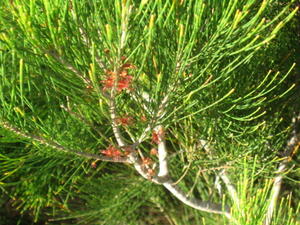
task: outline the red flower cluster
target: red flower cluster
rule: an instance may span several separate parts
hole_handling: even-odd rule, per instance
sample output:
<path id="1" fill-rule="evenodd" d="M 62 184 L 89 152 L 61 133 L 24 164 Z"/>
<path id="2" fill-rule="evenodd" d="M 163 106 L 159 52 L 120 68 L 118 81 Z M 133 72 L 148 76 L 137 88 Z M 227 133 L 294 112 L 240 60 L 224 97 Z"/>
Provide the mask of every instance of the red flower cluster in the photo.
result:
<path id="1" fill-rule="evenodd" d="M 150 151 L 150 155 L 156 155 L 154 156 L 158 155 L 158 150 L 154 148 L 153 147 Z"/>
<path id="2" fill-rule="evenodd" d="M 148 166 L 154 163 L 152 161 L 151 159 L 152 158 L 146 157 L 142 159 L 142 166 Z"/>
<path id="3" fill-rule="evenodd" d="M 159 144 L 160 143 L 160 139 L 164 137 L 164 130 L 161 129 L 157 131 L 153 131 L 152 134 L 152 142 L 156 144 Z"/>
<path id="4" fill-rule="evenodd" d="M 130 116 L 127 116 L 123 117 L 116 118 L 116 120 L 115 120 L 118 125 L 127 126 L 132 124 L 133 122 L 133 118 Z"/>
<path id="5" fill-rule="evenodd" d="M 156 173 L 154 169 L 149 168 L 148 170 L 147 168 L 147 175 L 149 180 L 153 180 L 152 179 L 155 175 Z"/>
<path id="6" fill-rule="evenodd" d="M 159 144 L 159 140 L 158 135 L 154 130 L 152 133 L 152 142 L 158 144 Z"/>
<path id="7" fill-rule="evenodd" d="M 109 146 L 106 150 L 101 150 L 101 153 L 109 157 L 116 158 L 116 157 L 120 157 L 122 154 L 122 152 L 118 149 L 113 146 Z"/>
<path id="8" fill-rule="evenodd" d="M 126 157 L 129 155 L 134 151 L 131 146 L 126 146 L 122 147 L 122 150 L 119 149 L 115 147 L 110 145 L 107 149 L 99 151 L 102 153 L 102 154 L 108 157 L 114 158 L 123 157 L 121 156 Z"/>
<path id="9" fill-rule="evenodd" d="M 122 65 L 118 72 L 113 72 L 109 70 L 106 71 L 107 76 L 106 79 L 101 81 L 104 85 L 103 90 L 112 89 L 116 84 L 116 90 L 119 92 L 126 89 L 129 90 L 131 90 L 131 85 L 133 77 L 128 74 L 128 69 L 135 69 L 135 66 L 129 63 L 126 63 Z"/>

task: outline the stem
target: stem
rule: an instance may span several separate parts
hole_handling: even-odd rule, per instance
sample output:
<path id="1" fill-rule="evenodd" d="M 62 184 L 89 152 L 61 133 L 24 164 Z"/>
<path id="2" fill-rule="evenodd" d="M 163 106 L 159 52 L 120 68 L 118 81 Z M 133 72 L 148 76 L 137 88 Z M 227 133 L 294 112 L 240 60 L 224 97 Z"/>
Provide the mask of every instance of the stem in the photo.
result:
<path id="1" fill-rule="evenodd" d="M 163 127 L 160 125 L 155 128 L 155 132 L 157 133 L 158 137 L 158 142 L 159 140 L 158 146 L 158 150 L 159 168 L 158 177 L 165 177 L 169 175 L 168 167 L 167 162 L 167 153 L 165 141 L 164 132 Z"/>
<path id="2" fill-rule="evenodd" d="M 86 86 L 87 85 L 91 85 L 91 81 L 87 78 L 76 68 L 68 62 L 61 57 L 58 53 L 51 52 L 47 52 L 47 54 L 51 55 L 53 57 L 59 62 L 63 65 L 69 70 L 76 74 L 80 79 L 82 79 Z"/>
<path id="3" fill-rule="evenodd" d="M 61 106 L 60 104 L 60 107 L 70 114 L 72 116 L 79 120 L 83 123 L 90 127 L 95 131 L 97 132 L 97 134 L 106 140 L 110 140 L 96 128 L 93 123 L 89 121 L 85 118 L 79 114 L 73 111 L 72 111 L 70 107 L 66 107 L 66 106 L 62 104 Z"/>
<path id="4" fill-rule="evenodd" d="M 224 211 L 222 205 L 216 204 L 210 202 L 202 201 L 193 198 L 189 198 L 174 182 L 169 175 L 167 160 L 167 153 L 164 134 L 164 130 L 163 126 L 159 125 L 153 129 L 157 132 L 159 140 L 158 147 L 159 169 L 158 175 L 152 178 L 151 177 L 151 181 L 158 184 L 161 184 L 167 189 L 178 199 L 185 204 L 202 211 L 213 213 L 223 214 L 230 219 L 230 214 L 228 206 Z M 112 122 L 112 126 L 113 132 L 117 142 L 120 147 L 126 146 L 124 139 L 116 122 L 115 88 L 116 88 L 114 84 L 109 101 L 110 113 L 111 118 Z M 123 5 L 122 12 L 122 18 L 123 18 L 121 26 L 122 31 L 121 36 L 119 51 L 119 59 L 122 51 L 125 45 L 126 39 L 127 24 L 128 14 L 130 14 L 130 8 L 127 12 L 125 5 Z M 147 172 L 141 161 L 135 151 L 131 151 L 133 152 L 128 156 L 130 161 L 134 166 L 138 173 L 144 178 L 149 179 Z M 155 116 L 154 120 L 154 124 L 165 115 L 165 108 L 168 104 L 169 98 L 169 94 L 167 94 L 162 101 Z M 149 124 L 140 137 L 131 147 L 136 147 L 144 138 L 149 130 L 151 130 L 151 124 Z M 115 73 L 117 70 L 115 67 Z"/>
<path id="5" fill-rule="evenodd" d="M 292 137 L 288 140 L 287 145 L 283 153 L 284 159 L 279 165 L 278 170 L 277 168 L 276 174 L 279 174 L 274 178 L 274 182 L 273 187 L 271 192 L 270 201 L 268 208 L 268 209 L 264 223 L 266 225 L 270 225 L 272 220 L 273 215 L 275 210 L 277 201 L 279 196 L 283 179 L 283 175 L 286 171 L 287 170 L 288 162 L 291 161 L 293 155 L 299 147 L 300 143 L 300 138 L 296 131 L 296 125 L 299 121 L 300 119 L 300 115 L 298 115 L 298 117 L 293 118 L 292 122 L 293 126 L 293 128 Z"/>
<path id="6" fill-rule="evenodd" d="M 263 224 L 267 225 L 271 224 L 271 222 L 273 215 L 274 211 L 276 207 L 277 200 L 279 195 L 282 183 L 283 178 L 282 174 L 286 171 L 286 162 L 281 162 L 278 169 L 276 172 L 276 173 L 281 174 L 274 178 L 274 182 L 270 199 L 270 203 L 268 207 L 267 215 L 266 216 L 265 223 Z"/>
<path id="7" fill-rule="evenodd" d="M 114 99 L 114 95 L 110 98 L 109 102 L 110 110 L 110 114 L 112 122 L 112 126 L 113 132 L 117 142 L 120 147 L 126 146 L 126 144 L 118 126 L 116 122 L 116 117 L 117 119 L 116 112 L 116 108 Z M 114 92 L 114 91 L 115 90 L 111 91 Z"/>
<path id="8" fill-rule="evenodd" d="M 158 135 L 159 141 L 158 147 L 159 169 L 158 176 L 158 181 L 178 199 L 185 204 L 194 208 L 198 210 L 213 213 L 222 214 L 226 216 L 227 218 L 231 218 L 230 213 L 230 209 L 226 206 L 224 210 L 221 204 L 215 204 L 208 201 L 203 201 L 193 198 L 188 197 L 187 194 L 182 191 L 174 182 L 170 177 L 168 169 L 167 160 L 167 151 L 165 142 L 164 129 L 161 125 L 160 125 L 155 128 L 155 129 Z"/>
<path id="9" fill-rule="evenodd" d="M 239 200 L 237 192 L 234 186 L 231 182 L 224 168 L 219 174 L 219 175 L 225 184 L 230 196 L 237 207 L 239 210 L 240 206 L 240 200 Z"/>
<path id="10" fill-rule="evenodd" d="M 208 201 L 203 201 L 193 198 L 187 197 L 187 194 L 182 191 L 178 186 L 173 184 L 174 183 L 171 179 L 161 184 L 165 187 L 165 188 L 169 190 L 175 197 L 185 204 L 189 206 L 198 210 L 211 213 L 222 214 L 226 216 L 227 218 L 231 219 L 230 211 L 229 207 L 225 207 L 225 209 L 223 209 L 222 205 L 213 203 Z"/>
<path id="11" fill-rule="evenodd" d="M 240 207 L 240 201 L 238 197 L 238 195 L 236 189 L 230 180 L 224 168 L 222 171 L 218 173 L 218 177 L 219 175 L 223 181 L 224 182 L 229 194 L 233 201 L 239 209 Z M 210 153 L 212 150 L 210 147 L 208 142 L 204 140 L 200 140 L 200 144 L 202 148 L 209 153 L 208 155 L 211 159 L 210 154 Z"/>
<path id="12" fill-rule="evenodd" d="M 46 146 L 57 150 L 61 152 L 72 154 L 82 157 L 90 159 L 96 159 L 104 161 L 113 162 L 126 163 L 130 163 L 129 159 L 127 157 L 123 157 L 113 158 L 94 154 L 82 152 L 75 150 L 67 148 L 53 141 L 50 141 L 43 138 L 39 136 L 28 134 L 27 134 L 23 132 L 17 128 L 6 122 L 0 122 L 3 127 L 8 130 L 18 135 L 31 140 L 39 143 Z"/>
<path id="13" fill-rule="evenodd" d="M 166 95 L 160 104 L 160 106 L 157 112 L 155 118 L 154 116 L 154 121 L 148 124 L 148 125 L 144 130 L 138 139 L 135 143 L 134 145 L 137 145 L 143 141 L 146 137 L 148 132 L 151 130 L 152 124 L 155 124 L 159 118 L 161 118 L 163 115 L 165 110 L 164 110 L 168 102 L 169 96 L 170 95 Z M 150 111 L 148 107 L 144 108 L 148 111 Z"/>

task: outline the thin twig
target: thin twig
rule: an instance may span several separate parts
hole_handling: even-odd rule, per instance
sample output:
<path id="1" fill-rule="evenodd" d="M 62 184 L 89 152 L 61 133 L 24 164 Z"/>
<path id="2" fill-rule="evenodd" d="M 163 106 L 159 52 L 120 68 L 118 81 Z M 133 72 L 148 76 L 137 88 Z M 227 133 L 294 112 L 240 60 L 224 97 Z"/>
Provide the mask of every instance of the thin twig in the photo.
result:
<path id="1" fill-rule="evenodd" d="M 72 111 L 70 107 L 66 107 L 66 106 L 62 104 L 62 105 L 59 106 L 71 115 L 78 119 L 79 120 L 83 123 L 90 127 L 95 131 L 97 132 L 97 134 L 106 140 L 108 140 L 108 138 L 97 129 L 92 122 L 89 121 L 85 118 L 79 114 L 73 111 Z"/>
<path id="2" fill-rule="evenodd" d="M 82 79 L 86 86 L 87 84 L 87 86 L 91 85 L 91 81 L 86 77 L 76 68 L 71 64 L 61 57 L 58 53 L 54 52 L 49 52 L 51 51 L 47 52 L 47 54 L 51 55 L 53 57 L 59 62 L 63 65 L 69 70 L 76 74 L 80 79 Z"/>
<path id="3" fill-rule="evenodd" d="M 231 182 L 227 174 L 225 169 L 223 169 L 219 174 L 219 175 L 225 184 L 229 194 L 233 201 L 237 207 L 239 210 L 240 208 L 240 201 L 238 197 L 238 195 L 236 189 L 232 183 Z"/>
<path id="4" fill-rule="evenodd" d="M 221 178 L 225 184 L 226 187 L 231 198 L 237 207 L 239 208 L 240 204 L 240 199 L 239 201 L 238 195 L 236 189 L 232 183 L 227 175 L 225 170 L 223 169 L 221 172 L 217 173 Z M 211 153 L 212 150 L 209 145 L 207 141 L 203 140 L 200 140 L 200 144 L 203 149 L 209 153 Z M 208 154 L 209 156 L 211 155 L 209 154 Z"/>
<path id="5" fill-rule="evenodd" d="M 117 142 L 120 148 L 121 147 L 126 146 L 126 144 L 118 126 L 118 124 L 116 122 L 117 117 L 116 114 L 116 108 L 115 103 L 114 96 L 111 96 L 111 99 L 109 100 L 109 104 L 111 120 L 113 132 Z"/>
<path id="6" fill-rule="evenodd" d="M 283 179 L 283 175 L 287 170 L 288 162 L 292 160 L 291 159 L 294 153 L 299 147 L 300 143 L 300 138 L 298 133 L 297 135 L 296 126 L 300 119 L 300 115 L 298 115 L 298 117 L 293 118 L 292 123 L 293 129 L 291 138 L 288 140 L 287 145 L 283 153 L 284 158 L 282 162 L 280 163 L 278 168 L 276 172 L 277 176 L 274 178 L 274 182 L 273 187 L 271 192 L 270 201 L 264 224 L 267 225 L 271 224 L 272 219 L 276 206 L 277 200 L 279 196 L 280 191 Z"/>
<path id="7" fill-rule="evenodd" d="M 147 136 L 148 132 L 152 130 L 153 124 L 155 124 L 156 123 L 158 119 L 162 117 L 164 113 L 166 105 L 168 104 L 169 95 L 166 95 L 160 104 L 160 106 L 156 114 L 156 115 L 151 123 L 148 123 L 148 125 L 144 130 L 138 139 L 134 144 L 135 145 L 137 145 L 141 143 Z M 149 108 L 146 108 L 147 111 L 150 111 Z"/>
<path id="8" fill-rule="evenodd" d="M 174 186 L 175 185 L 181 182 L 181 179 L 182 181 L 187 174 L 189 170 L 192 163 L 192 161 L 190 161 L 188 165 L 185 169 L 185 170 L 181 176 L 178 180 L 174 182 Z"/>
<path id="9" fill-rule="evenodd" d="M 83 43 L 87 46 L 85 47 L 90 48 L 90 44 L 88 36 L 85 30 L 81 27 L 79 29 L 79 33 L 80 33 L 83 40 Z M 101 61 L 99 57 L 95 57 L 95 60 L 100 68 L 103 69 L 107 68 L 107 67 L 103 61 Z M 101 34 L 100 35 L 101 37 Z"/>
<path id="10" fill-rule="evenodd" d="M 225 184 L 226 187 L 230 196 L 237 207 L 239 208 L 240 204 L 240 199 L 239 201 L 238 195 L 236 189 L 230 180 L 224 168 L 221 172 L 217 173 L 221 178 Z M 212 149 L 210 147 L 208 142 L 204 140 L 200 140 L 200 144 L 203 149 L 209 153 L 211 153 Z M 208 154 L 209 156 L 211 155 L 209 154 Z"/>
<path id="11" fill-rule="evenodd" d="M 97 159 L 103 161 L 113 162 L 126 163 L 130 163 L 128 157 L 115 157 L 115 158 L 98 155 L 79 151 L 72 149 L 67 148 L 53 141 L 47 140 L 46 139 L 39 136 L 34 135 L 30 134 L 27 134 L 23 132 L 19 129 L 6 122 L 1 122 L 1 124 L 5 129 L 9 130 L 14 133 L 25 138 L 35 141 L 41 144 L 59 151 L 62 152 L 71 154 L 90 159 Z"/>

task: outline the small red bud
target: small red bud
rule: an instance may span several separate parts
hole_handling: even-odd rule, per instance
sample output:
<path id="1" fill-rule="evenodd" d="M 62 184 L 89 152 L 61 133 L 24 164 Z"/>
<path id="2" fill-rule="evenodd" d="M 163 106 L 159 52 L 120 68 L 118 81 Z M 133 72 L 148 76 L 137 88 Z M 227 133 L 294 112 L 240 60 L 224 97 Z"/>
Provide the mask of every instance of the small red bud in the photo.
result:
<path id="1" fill-rule="evenodd" d="M 152 155 L 156 155 L 154 156 L 158 155 L 158 153 L 157 149 L 153 148 L 150 150 L 150 154 Z"/>

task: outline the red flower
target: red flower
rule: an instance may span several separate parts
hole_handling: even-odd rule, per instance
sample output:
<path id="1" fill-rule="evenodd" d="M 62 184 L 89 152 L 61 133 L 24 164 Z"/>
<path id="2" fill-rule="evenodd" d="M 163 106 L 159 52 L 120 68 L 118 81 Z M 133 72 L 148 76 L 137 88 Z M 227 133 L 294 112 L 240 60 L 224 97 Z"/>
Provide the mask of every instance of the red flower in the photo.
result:
<path id="1" fill-rule="evenodd" d="M 151 159 L 152 158 L 146 157 L 142 159 L 142 166 L 151 165 L 153 163 Z"/>
<path id="2" fill-rule="evenodd" d="M 154 131 L 152 133 L 152 142 L 158 144 L 159 144 L 159 138 L 158 134 Z"/>
<path id="3" fill-rule="evenodd" d="M 128 75 L 128 71 L 124 70 L 123 69 L 120 73 L 121 78 L 122 77 L 126 77 Z"/>
<path id="4" fill-rule="evenodd" d="M 116 90 L 120 92 L 121 91 L 126 89 L 131 90 L 130 86 L 131 86 L 132 81 L 133 77 L 129 75 L 128 75 L 127 71 L 123 70 L 118 74 L 116 75 L 117 74 L 109 70 L 105 72 L 108 74 L 108 75 L 105 80 L 100 81 L 104 84 L 103 90 L 110 89 L 114 87 L 116 81 Z"/>
<path id="5" fill-rule="evenodd" d="M 161 139 L 164 138 L 164 131 L 162 128 L 157 131 L 153 131 L 152 134 L 152 142 L 158 144 L 159 144 Z"/>
<path id="6" fill-rule="evenodd" d="M 91 164 L 92 169 L 93 168 L 96 168 L 97 166 L 97 161 L 93 161 Z"/>
<path id="7" fill-rule="evenodd" d="M 136 68 L 133 64 L 127 63 L 126 63 L 122 65 L 122 68 L 125 69 L 135 69 Z"/>
<path id="8" fill-rule="evenodd" d="M 150 151 L 150 155 L 158 155 L 158 150 L 154 148 L 153 147 Z"/>
<path id="9" fill-rule="evenodd" d="M 113 146 L 109 146 L 106 150 L 101 150 L 101 153 L 109 157 L 115 158 L 116 157 L 120 157 L 122 153 L 121 152 L 121 151 Z"/>
<path id="10" fill-rule="evenodd" d="M 133 77 L 128 75 L 125 77 L 120 77 L 122 78 L 118 80 L 117 86 L 117 90 L 120 91 L 124 90 L 125 89 L 131 90 L 130 86 L 131 84 L 132 78 Z"/>
<path id="11" fill-rule="evenodd" d="M 127 74 L 129 69 L 134 69 L 136 68 L 133 64 L 129 63 L 124 63 L 123 65 L 119 67 L 116 71 L 106 70 L 105 71 L 105 72 L 107 75 L 106 79 L 105 79 L 100 82 L 104 84 L 103 90 L 112 89 L 114 86 L 118 92 L 119 92 L 126 89 L 129 90 L 131 90 L 131 85 L 133 77 Z M 126 58 L 125 56 L 121 56 L 121 60 L 123 61 L 127 59 Z M 107 53 L 110 51 L 107 49 L 105 49 L 105 52 Z"/>
<path id="12" fill-rule="evenodd" d="M 109 89 L 113 87 L 114 85 L 115 78 L 112 76 L 110 76 L 105 80 L 100 81 L 104 84 L 103 90 Z"/>
<path id="13" fill-rule="evenodd" d="M 127 156 L 131 154 L 134 150 L 133 151 L 132 147 L 128 146 L 124 147 L 123 146 L 124 154 L 123 152 L 124 156 Z"/>
<path id="14" fill-rule="evenodd" d="M 149 168 L 147 171 L 148 180 L 149 178 L 150 180 L 154 177 L 156 173 L 154 169 Z"/>
<path id="15" fill-rule="evenodd" d="M 128 117 L 121 117 L 116 119 L 116 123 L 119 125 L 127 126 L 132 124 L 133 122 L 133 118 L 130 116 L 126 116 Z"/>

